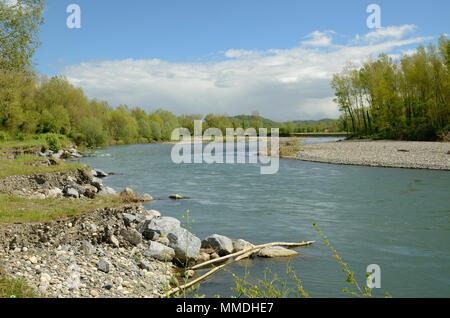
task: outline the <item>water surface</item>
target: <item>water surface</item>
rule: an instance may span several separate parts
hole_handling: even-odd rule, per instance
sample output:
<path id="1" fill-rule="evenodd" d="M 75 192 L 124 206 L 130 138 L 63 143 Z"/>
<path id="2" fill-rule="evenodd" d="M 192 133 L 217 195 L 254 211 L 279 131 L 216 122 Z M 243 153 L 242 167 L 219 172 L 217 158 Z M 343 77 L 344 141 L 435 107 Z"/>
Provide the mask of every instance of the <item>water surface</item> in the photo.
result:
<path id="1" fill-rule="evenodd" d="M 280 171 L 274 175 L 260 175 L 259 165 L 243 164 L 186 164 L 176 165 L 170 160 L 171 145 L 154 144 L 111 147 L 97 151 L 94 157 L 82 159 L 87 165 L 117 174 L 104 180 L 105 184 L 119 190 L 129 186 L 139 192 L 152 194 L 157 200 L 145 207 L 161 211 L 165 215 L 180 218 L 189 209 L 195 220 L 191 230 L 202 238 L 214 233 L 222 234 L 234 238 L 243 238 L 255 244 L 276 241 L 295 241 L 317 240 L 315 245 L 299 249 L 302 254 L 290 262 L 303 282 L 305 290 L 313 297 L 346 297 L 340 290 L 348 285 L 339 266 L 312 226 L 316 221 L 339 254 L 350 266 L 360 284 L 365 284 L 365 270 L 369 264 L 377 264 L 382 268 L 381 289 L 374 291 L 374 295 L 382 297 L 388 292 L 395 297 L 450 297 L 450 194 L 450 172 L 345 166 L 289 160 L 280 160 Z M 200 293 L 211 297 L 215 295 L 230 296 L 233 284 L 230 273 L 221 272 L 201 286 Z M 247 262 L 250 279 L 259 278 L 266 267 L 282 276 L 286 271 L 286 259 L 256 259 Z M 190 196 L 190 200 L 174 201 L 167 196 L 174 193 Z M 245 266 L 241 263 L 230 267 L 231 271 L 242 275 Z"/>

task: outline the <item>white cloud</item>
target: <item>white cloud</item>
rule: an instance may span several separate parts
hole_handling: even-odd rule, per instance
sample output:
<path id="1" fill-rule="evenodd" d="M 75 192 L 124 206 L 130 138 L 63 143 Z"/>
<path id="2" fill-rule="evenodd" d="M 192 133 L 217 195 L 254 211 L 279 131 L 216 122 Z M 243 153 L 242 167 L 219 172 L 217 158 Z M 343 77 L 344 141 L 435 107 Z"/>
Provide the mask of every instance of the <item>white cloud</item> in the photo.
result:
<path id="1" fill-rule="evenodd" d="M 406 24 L 401 26 L 391 26 L 384 28 L 380 28 L 365 35 L 364 40 L 371 42 L 381 41 L 387 39 L 401 39 L 406 35 L 413 32 L 417 29 L 417 26 L 415 25 Z"/>
<path id="2" fill-rule="evenodd" d="M 327 47 L 327 51 L 304 45 L 288 49 L 273 49 L 265 51 L 257 51 L 233 49 L 224 52 L 225 60 L 220 62 L 174 63 L 158 59 L 140 60 L 131 59 L 82 63 L 65 67 L 62 72 L 73 83 L 81 87 L 87 92 L 88 96 L 106 100 L 113 106 L 123 103 L 132 106 L 140 106 L 150 111 L 158 107 L 162 107 L 178 114 L 187 113 L 226 113 L 230 115 L 249 113 L 257 108 L 263 116 L 278 120 L 301 119 L 314 119 L 338 116 L 337 106 L 332 102 L 333 94 L 330 83 L 333 74 L 340 71 L 345 64 L 350 61 L 357 64 L 369 56 L 376 56 L 382 52 L 391 53 L 398 51 L 408 52 L 409 45 L 417 44 L 429 39 L 421 37 L 402 38 L 397 31 L 384 34 L 385 40 L 375 43 L 353 44 Z M 315 46 L 331 45 L 331 41 L 322 39 L 331 37 L 332 31 L 318 32 L 311 33 L 309 46 L 316 39 Z M 401 27 L 404 36 L 410 27 Z"/>
<path id="3" fill-rule="evenodd" d="M 334 34 L 335 32 L 331 30 L 323 32 L 318 31 L 315 31 L 306 36 L 305 38 L 309 38 L 311 40 L 303 41 L 300 43 L 303 45 L 308 46 L 323 47 L 330 46 L 332 42 L 332 38 L 331 34 Z"/>

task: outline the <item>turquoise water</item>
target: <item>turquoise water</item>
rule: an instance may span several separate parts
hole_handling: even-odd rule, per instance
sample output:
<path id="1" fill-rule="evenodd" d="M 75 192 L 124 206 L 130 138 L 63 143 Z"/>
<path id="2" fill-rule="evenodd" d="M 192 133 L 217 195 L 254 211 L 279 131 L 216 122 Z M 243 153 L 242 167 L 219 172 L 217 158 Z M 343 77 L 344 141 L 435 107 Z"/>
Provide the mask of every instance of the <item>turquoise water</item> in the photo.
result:
<path id="1" fill-rule="evenodd" d="M 103 181 L 118 191 L 127 186 L 143 193 L 148 193 L 157 199 L 145 207 L 158 210 L 167 216 L 181 217 L 188 208 L 195 220 L 191 230 L 201 238 L 216 233 L 235 238 L 243 238 L 255 244 L 276 241 L 290 241 L 317 240 L 315 245 L 297 250 L 302 253 L 290 262 L 303 282 L 304 289 L 313 297 L 347 297 L 341 290 L 348 285 L 339 266 L 312 226 L 316 222 L 341 256 L 349 265 L 359 283 L 365 285 L 365 270 L 369 264 L 378 264 L 381 268 L 381 289 L 374 290 L 374 296 L 383 297 L 387 291 L 394 297 L 450 297 L 450 172 L 344 166 L 288 160 L 280 160 L 280 171 L 274 175 L 260 175 L 259 165 L 243 164 L 238 165 L 216 164 L 173 164 L 170 157 L 171 145 L 154 144 L 111 147 L 97 151 L 93 157 L 83 159 L 84 163 L 116 174 Z M 230 296 L 233 283 L 230 273 L 220 272 L 201 286 L 200 294 Z M 259 277 L 266 267 L 282 276 L 286 270 L 286 259 L 257 259 L 246 262 L 251 279 Z M 190 200 L 174 201 L 167 198 L 174 193 L 190 196 Z M 245 262 L 229 267 L 231 271 L 243 275 Z"/>

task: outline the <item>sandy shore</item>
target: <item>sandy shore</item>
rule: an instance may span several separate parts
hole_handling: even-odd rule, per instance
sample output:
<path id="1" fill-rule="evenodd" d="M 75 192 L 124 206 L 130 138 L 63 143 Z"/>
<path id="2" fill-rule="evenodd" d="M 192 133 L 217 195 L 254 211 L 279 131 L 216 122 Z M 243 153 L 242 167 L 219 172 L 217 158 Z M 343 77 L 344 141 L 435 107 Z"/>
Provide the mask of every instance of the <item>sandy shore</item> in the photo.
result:
<path id="1" fill-rule="evenodd" d="M 406 168 L 421 169 L 445 170 L 450 171 L 450 143 L 438 142 L 419 142 L 389 141 L 385 140 L 379 141 L 358 140 L 354 141 L 347 141 L 333 142 L 318 144 L 304 145 L 302 150 L 292 158 L 307 161 L 351 165 L 356 165 L 380 167 Z"/>

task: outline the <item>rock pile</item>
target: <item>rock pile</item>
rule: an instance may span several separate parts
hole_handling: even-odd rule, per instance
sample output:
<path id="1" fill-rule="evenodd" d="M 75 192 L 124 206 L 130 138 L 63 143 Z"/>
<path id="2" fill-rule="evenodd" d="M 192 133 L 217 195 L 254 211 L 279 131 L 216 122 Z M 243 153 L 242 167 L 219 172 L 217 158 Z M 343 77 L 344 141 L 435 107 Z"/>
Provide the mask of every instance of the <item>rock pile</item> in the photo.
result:
<path id="1" fill-rule="evenodd" d="M 73 171 L 49 173 L 45 174 L 27 175 L 16 175 L 0 179 L 0 192 L 33 199 L 41 199 L 52 198 L 62 196 L 76 198 L 93 198 L 97 195 L 111 195 L 117 193 L 114 189 L 104 186 L 103 182 L 100 178 L 94 177 L 91 171 L 87 169 L 79 169 Z"/>

